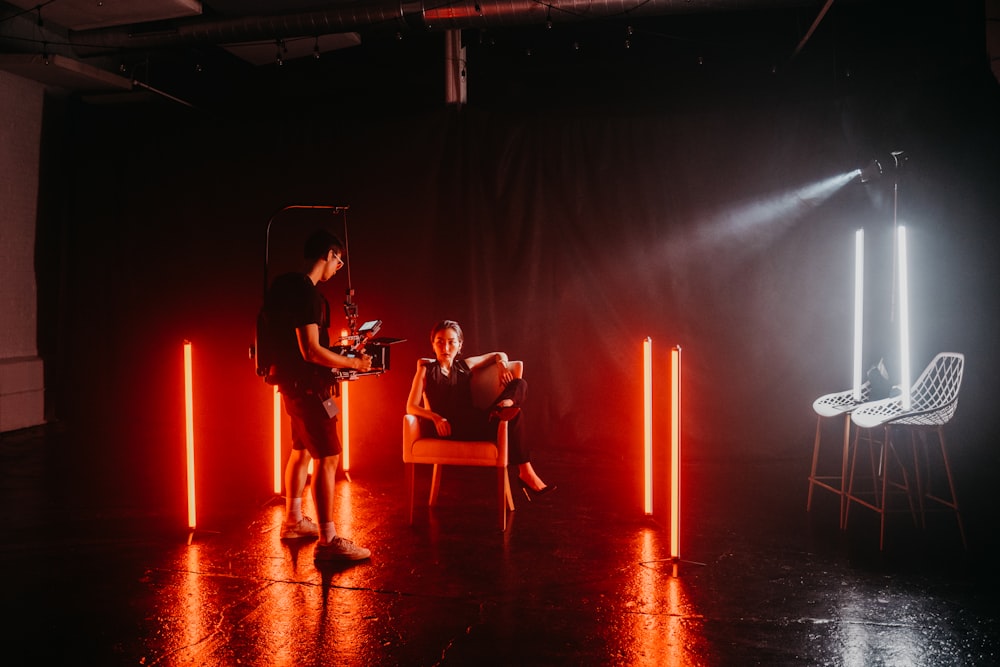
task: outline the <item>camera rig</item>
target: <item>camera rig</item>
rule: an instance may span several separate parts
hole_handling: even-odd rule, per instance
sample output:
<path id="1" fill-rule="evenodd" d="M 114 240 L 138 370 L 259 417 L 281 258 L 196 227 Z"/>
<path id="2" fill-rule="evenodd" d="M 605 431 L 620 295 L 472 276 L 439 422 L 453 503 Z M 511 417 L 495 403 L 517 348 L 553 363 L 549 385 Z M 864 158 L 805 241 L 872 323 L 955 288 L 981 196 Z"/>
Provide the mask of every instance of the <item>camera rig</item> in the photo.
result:
<path id="1" fill-rule="evenodd" d="M 354 380 L 362 376 L 371 375 L 378 375 L 390 369 L 390 346 L 395 343 L 404 341 L 397 338 L 375 337 L 381 328 L 382 320 L 370 320 L 362 324 L 355 333 L 342 336 L 330 349 L 337 353 L 347 357 L 357 357 L 363 354 L 369 356 L 372 362 L 371 369 L 363 372 L 350 369 L 331 369 L 331 373 L 337 381 Z"/>
<path id="2" fill-rule="evenodd" d="M 347 257 L 346 264 L 348 285 L 346 289 L 344 305 L 347 328 L 329 349 L 344 356 L 354 358 L 367 354 L 372 360 L 370 371 L 358 371 L 353 369 L 316 367 L 321 379 L 332 384 L 334 393 L 339 395 L 339 382 L 356 380 L 363 376 L 380 375 L 390 369 L 390 345 L 406 340 L 399 338 L 376 337 L 382 326 L 382 320 L 368 320 L 358 327 L 358 307 L 354 299 L 355 292 L 352 286 L 348 245 L 347 212 L 350 206 L 312 205 L 289 205 L 280 209 L 269 218 L 266 231 L 264 273 L 264 296 L 268 292 L 269 244 L 271 227 L 278 214 L 292 209 L 329 210 L 334 215 L 343 215 L 344 253 Z M 255 341 L 249 350 L 250 358 L 255 361 L 256 372 L 267 384 L 276 385 L 281 381 L 271 360 L 273 354 L 269 340 L 265 313 L 262 308 L 257 317 Z"/>

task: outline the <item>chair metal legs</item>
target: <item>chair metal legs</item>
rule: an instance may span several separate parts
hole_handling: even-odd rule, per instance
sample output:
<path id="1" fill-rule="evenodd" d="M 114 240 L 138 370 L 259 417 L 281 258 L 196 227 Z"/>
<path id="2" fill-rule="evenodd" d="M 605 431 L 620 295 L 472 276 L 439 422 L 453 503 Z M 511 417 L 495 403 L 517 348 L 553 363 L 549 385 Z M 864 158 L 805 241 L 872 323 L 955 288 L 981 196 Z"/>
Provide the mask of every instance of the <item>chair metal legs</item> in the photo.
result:
<path id="1" fill-rule="evenodd" d="M 887 425 L 883 427 L 883 439 L 879 441 L 872 437 L 872 429 L 858 429 L 855 436 L 854 450 L 851 458 L 850 475 L 846 499 L 848 503 L 843 518 L 843 526 L 846 530 L 851 501 L 857 503 L 878 513 L 880 518 L 880 530 L 879 549 L 884 551 L 886 514 L 888 510 L 889 495 L 892 490 L 900 490 L 906 494 L 914 524 L 917 525 L 917 516 L 907 469 L 898 455 L 891 433 L 891 427 Z M 857 474 L 857 458 L 862 430 L 864 430 L 869 454 L 871 492 L 856 492 L 854 487 Z M 890 466 L 898 470 L 902 481 L 893 480 Z M 879 453 L 876 457 L 876 447 Z"/>
<path id="2" fill-rule="evenodd" d="M 875 511 L 880 515 L 880 550 L 884 550 L 885 532 L 885 519 L 891 490 L 896 489 L 906 493 L 914 524 L 926 529 L 926 499 L 954 511 L 963 546 L 967 550 L 967 540 L 956 494 L 942 426 L 884 425 L 882 442 L 871 437 L 871 429 L 858 429 L 856 436 L 846 499 L 848 503 L 843 519 L 843 527 L 846 528 L 851 503 L 857 503 Z M 868 444 L 872 486 L 871 492 L 855 491 L 855 482 L 858 472 L 857 464 L 858 444 L 863 430 Z M 908 442 L 912 450 L 914 485 L 910 485 L 907 469 L 897 452 L 897 444 Z M 936 476 L 932 476 L 931 452 L 932 448 L 940 455 L 941 469 Z M 893 437 L 893 429 L 909 430 L 910 438 L 901 440 Z M 902 482 L 892 479 L 890 466 L 899 471 Z M 938 447 L 933 448 L 929 436 L 930 432 L 936 436 Z M 936 488 L 941 488 L 943 493 L 946 486 L 948 496 L 938 495 Z M 880 450 L 877 459 L 875 453 L 877 446 Z M 918 433 L 921 446 L 918 450 Z M 920 517 L 919 525 L 917 519 L 918 509 Z M 913 504 L 915 495 L 918 505 Z"/>
<path id="3" fill-rule="evenodd" d="M 846 528 L 846 516 L 847 502 L 846 485 L 850 444 L 850 437 L 851 419 L 849 413 L 844 413 L 844 428 L 840 475 L 817 475 L 818 468 L 821 434 L 824 417 L 818 415 L 807 498 L 807 511 L 811 511 L 811 506 L 814 489 L 818 487 L 832 492 L 838 495 L 840 499 L 839 526 L 842 530 Z"/>
<path id="4" fill-rule="evenodd" d="M 954 484 L 946 444 L 943 426 L 934 427 L 907 427 L 911 434 L 911 440 L 914 450 L 914 458 L 919 502 L 922 524 L 926 528 L 926 521 L 924 500 L 930 500 L 954 511 L 962 542 L 963 548 L 967 549 L 967 541 Z M 939 447 L 936 451 L 939 453 L 949 494 L 947 498 L 936 494 L 932 486 L 935 481 L 931 475 L 930 451 L 931 447 L 928 435 L 931 431 L 936 435 Z M 917 436 L 919 432 L 923 456 L 923 464 L 921 467 L 917 452 Z"/>

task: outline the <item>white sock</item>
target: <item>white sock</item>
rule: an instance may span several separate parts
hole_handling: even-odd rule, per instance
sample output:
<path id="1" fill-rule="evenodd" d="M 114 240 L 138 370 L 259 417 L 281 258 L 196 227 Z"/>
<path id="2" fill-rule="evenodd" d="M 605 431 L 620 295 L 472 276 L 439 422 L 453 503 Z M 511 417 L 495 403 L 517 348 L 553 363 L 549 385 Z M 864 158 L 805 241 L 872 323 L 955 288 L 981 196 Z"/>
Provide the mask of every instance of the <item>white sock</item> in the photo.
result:
<path id="1" fill-rule="evenodd" d="M 328 544 L 335 538 L 337 537 L 337 534 L 334 522 L 325 522 L 320 525 L 320 536 L 323 543 Z"/>
<path id="2" fill-rule="evenodd" d="M 286 517 L 285 522 L 289 524 L 296 524 L 303 518 L 302 509 L 302 498 L 300 497 L 289 499 L 286 503 Z"/>

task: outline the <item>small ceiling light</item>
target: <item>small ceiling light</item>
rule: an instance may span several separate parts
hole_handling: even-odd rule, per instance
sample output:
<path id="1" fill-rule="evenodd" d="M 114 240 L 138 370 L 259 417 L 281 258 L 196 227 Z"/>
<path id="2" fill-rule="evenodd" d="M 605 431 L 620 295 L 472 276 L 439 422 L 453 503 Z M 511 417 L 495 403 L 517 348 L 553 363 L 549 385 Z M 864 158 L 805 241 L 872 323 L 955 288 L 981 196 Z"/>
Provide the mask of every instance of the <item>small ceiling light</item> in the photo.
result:
<path id="1" fill-rule="evenodd" d="M 320 55 L 319 40 L 318 35 L 315 39 L 313 54 L 314 59 L 320 59 L 321 53 Z"/>
<path id="2" fill-rule="evenodd" d="M 553 25 L 553 23 L 551 17 L 551 7 L 547 7 L 546 18 L 546 28 L 548 29 L 552 29 Z"/>

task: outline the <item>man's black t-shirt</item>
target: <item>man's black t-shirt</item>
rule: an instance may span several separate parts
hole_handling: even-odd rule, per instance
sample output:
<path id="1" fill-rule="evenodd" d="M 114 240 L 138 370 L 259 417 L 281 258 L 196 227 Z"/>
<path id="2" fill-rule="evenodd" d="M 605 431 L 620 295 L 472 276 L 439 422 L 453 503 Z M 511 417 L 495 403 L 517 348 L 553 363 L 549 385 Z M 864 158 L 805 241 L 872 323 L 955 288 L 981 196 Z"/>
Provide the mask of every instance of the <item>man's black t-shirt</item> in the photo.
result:
<path id="1" fill-rule="evenodd" d="M 267 293 L 262 310 L 262 327 L 266 341 L 259 341 L 258 345 L 267 347 L 266 354 L 272 368 L 272 373 L 280 386 L 287 383 L 310 383 L 318 377 L 323 368 L 304 360 L 299 347 L 296 329 L 311 324 L 319 325 L 319 343 L 327 348 L 329 344 L 330 309 L 328 301 L 306 275 L 299 273 L 289 273 L 276 277 Z"/>

